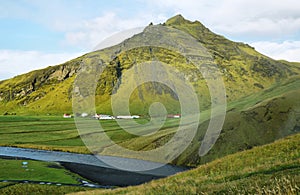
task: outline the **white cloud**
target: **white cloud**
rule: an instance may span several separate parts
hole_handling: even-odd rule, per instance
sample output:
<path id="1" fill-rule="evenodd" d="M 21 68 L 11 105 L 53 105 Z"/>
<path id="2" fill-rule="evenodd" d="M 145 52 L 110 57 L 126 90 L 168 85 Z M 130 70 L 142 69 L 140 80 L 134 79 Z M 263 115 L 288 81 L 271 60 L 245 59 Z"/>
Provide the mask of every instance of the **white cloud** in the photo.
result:
<path id="1" fill-rule="evenodd" d="M 44 53 L 36 51 L 25 51 L 5 50 L 0 50 L 0 80 L 6 79 L 29 71 L 47 67 L 47 66 L 60 64 L 67 61 L 79 56 L 83 54 L 84 53 Z"/>
<path id="2" fill-rule="evenodd" d="M 165 17 L 161 15 L 158 15 L 154 18 L 149 14 L 144 13 L 143 15 L 139 16 L 138 15 L 134 18 L 122 18 L 113 12 L 107 12 L 101 16 L 92 19 L 79 21 L 79 25 L 76 28 L 66 32 L 65 37 L 64 44 L 72 45 L 77 46 L 82 46 L 84 48 L 92 49 L 105 39 L 116 33 L 126 30 L 132 29 L 140 27 L 144 27 L 152 21 L 157 22 L 164 21 Z"/>
<path id="3" fill-rule="evenodd" d="M 215 0 L 208 1 L 200 0 L 187 0 L 183 1 L 175 0 L 167 0 L 163 1 L 157 0 L 149 0 L 148 4 L 153 7 L 157 6 L 159 11 L 167 11 L 175 13 L 181 13 L 186 17 L 194 20 L 196 19 L 203 23 L 216 32 L 227 35 L 231 37 L 240 36 L 245 36 L 253 38 L 261 39 L 260 35 L 269 38 L 274 38 L 279 39 L 283 37 L 291 36 L 300 31 L 300 1 L 296 0 L 277 1 L 271 0 L 254 0 L 250 1 L 230 0 L 217 1 Z"/>
<path id="4" fill-rule="evenodd" d="M 282 59 L 291 61 L 295 61 L 300 62 L 300 41 L 286 41 L 281 43 L 271 42 L 255 42 L 250 44 L 255 47 L 256 50 L 268 56 L 278 60 Z"/>

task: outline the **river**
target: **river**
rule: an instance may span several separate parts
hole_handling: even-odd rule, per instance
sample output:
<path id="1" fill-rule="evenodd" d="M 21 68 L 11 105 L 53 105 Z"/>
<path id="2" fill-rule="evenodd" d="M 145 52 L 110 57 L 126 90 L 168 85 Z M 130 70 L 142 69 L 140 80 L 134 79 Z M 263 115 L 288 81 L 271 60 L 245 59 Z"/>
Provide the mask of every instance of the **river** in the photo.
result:
<path id="1" fill-rule="evenodd" d="M 174 174 L 180 172 L 187 170 L 187 168 L 183 167 L 175 166 L 167 164 L 164 164 L 136 159 L 124 158 L 122 157 L 100 156 L 109 160 L 115 160 L 126 164 L 130 163 L 132 165 L 142 167 L 160 166 L 159 168 L 145 171 L 141 172 L 133 172 L 116 169 L 116 168 L 106 164 L 93 155 L 72 153 L 66 152 L 52 151 L 33 149 L 10 147 L 0 147 L 0 156 L 15 157 L 24 158 L 42 161 L 57 162 L 61 163 L 64 167 L 88 179 L 98 183 L 102 185 L 115 186 L 120 186 L 137 185 L 155 179 L 166 177 Z"/>

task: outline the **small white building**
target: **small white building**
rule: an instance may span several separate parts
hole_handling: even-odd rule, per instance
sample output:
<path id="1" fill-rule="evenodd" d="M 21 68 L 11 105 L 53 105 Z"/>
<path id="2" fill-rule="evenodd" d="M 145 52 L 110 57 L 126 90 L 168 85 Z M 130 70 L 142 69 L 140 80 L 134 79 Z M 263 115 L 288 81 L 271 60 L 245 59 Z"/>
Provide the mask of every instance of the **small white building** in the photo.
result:
<path id="1" fill-rule="evenodd" d="M 106 115 L 100 115 L 99 120 L 112 120 L 116 118 L 114 116 Z"/>
<path id="2" fill-rule="evenodd" d="M 88 113 L 83 113 L 82 112 L 81 117 L 87 117 L 88 115 Z"/>
<path id="3" fill-rule="evenodd" d="M 168 117 L 166 118 L 181 118 L 181 114 L 170 114 L 166 116 Z"/>
<path id="4" fill-rule="evenodd" d="M 179 114 L 175 114 L 173 118 L 181 118 L 181 115 Z"/>
<path id="5" fill-rule="evenodd" d="M 120 119 L 137 119 L 141 117 L 138 115 L 120 115 L 115 118 Z"/>
<path id="6" fill-rule="evenodd" d="M 93 118 L 100 120 L 111 120 L 115 119 L 115 117 L 110 115 L 96 114 L 95 114 Z"/>

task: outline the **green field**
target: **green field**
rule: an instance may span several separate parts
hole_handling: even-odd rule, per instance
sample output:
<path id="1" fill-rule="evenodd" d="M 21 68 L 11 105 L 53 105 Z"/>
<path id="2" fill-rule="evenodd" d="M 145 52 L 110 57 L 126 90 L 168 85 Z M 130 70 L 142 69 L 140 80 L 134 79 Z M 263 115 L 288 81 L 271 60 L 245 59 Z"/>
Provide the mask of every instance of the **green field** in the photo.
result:
<path id="1" fill-rule="evenodd" d="M 36 117 L 26 116 L 0 116 L 1 125 L 0 130 L 1 137 L 0 138 L 0 146 L 12 146 L 30 148 L 65 151 L 80 153 L 90 153 L 86 148 L 80 137 L 75 125 L 74 119 L 66 119 L 56 116 L 40 116 Z M 124 144 L 136 137 L 128 133 L 121 129 L 115 120 L 109 120 L 100 122 L 105 131 L 111 138 L 113 140 L 119 144 Z M 167 119 L 167 120 L 156 137 L 160 137 L 162 133 L 166 132 L 169 134 L 175 133 L 173 129 L 178 126 L 179 119 Z M 146 119 L 136 119 L 138 123 L 145 123 L 150 122 Z M 93 119 L 85 119 L 88 120 L 95 120 Z M 172 129 L 170 132 L 169 129 Z"/>
<path id="2" fill-rule="evenodd" d="M 79 180 L 86 180 L 78 175 L 71 172 L 67 170 L 58 163 L 50 162 L 45 162 L 30 160 L 17 160 L 13 159 L 0 159 L 1 172 L 0 173 L 0 180 L 7 181 L 0 183 L 0 194 L 22 194 L 26 193 L 45 194 L 53 193 L 58 194 L 64 194 L 70 192 L 89 190 L 91 189 L 78 186 L 67 186 L 64 184 L 70 185 L 74 184 L 76 185 L 81 184 Z M 20 183 L 18 182 L 32 182 L 43 183 L 39 184 Z M 25 167 L 21 162 L 26 162 L 28 163 Z M 59 184 L 60 186 L 55 185 Z"/>
<path id="3" fill-rule="evenodd" d="M 51 182 L 60 183 L 77 184 L 81 184 L 77 180 L 79 176 L 67 171 L 61 166 L 58 163 L 44 162 L 29 160 L 16 160 L 4 159 L 0 159 L 1 172 L 0 173 L 0 180 L 25 180 L 36 181 Z M 24 168 L 21 163 L 25 161 L 29 164 Z"/>
<path id="4" fill-rule="evenodd" d="M 1 135 L 0 140 L 0 146 L 13 146 L 31 148 L 35 148 L 53 150 L 58 150 L 74 152 L 85 153 L 89 152 L 86 149 L 79 136 L 73 119 L 63 119 L 62 117 L 44 116 L 35 117 L 25 116 L 1 116 L 0 119 L 1 123 L 0 132 Z"/>

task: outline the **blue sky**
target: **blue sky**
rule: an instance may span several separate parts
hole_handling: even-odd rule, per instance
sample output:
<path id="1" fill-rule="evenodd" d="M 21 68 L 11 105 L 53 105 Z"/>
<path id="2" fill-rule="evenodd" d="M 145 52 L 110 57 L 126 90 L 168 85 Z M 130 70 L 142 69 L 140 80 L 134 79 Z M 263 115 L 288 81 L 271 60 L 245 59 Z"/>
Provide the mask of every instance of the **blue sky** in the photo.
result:
<path id="1" fill-rule="evenodd" d="M 235 41 L 245 42 L 253 46 L 259 51 L 276 59 L 284 59 L 292 61 L 300 61 L 300 3 L 296 0 L 275 1 L 271 0 L 254 0 L 250 1 L 234 0 L 162 0 L 128 0 L 124 1 L 118 0 L 103 1 L 91 0 L 54 0 L 50 1 L 30 0 L 16 0 L 12 1 L 0 0 L 0 80 L 33 70 L 61 63 L 90 51 L 104 39 L 115 33 L 132 28 L 147 26 L 150 22 L 161 23 L 167 19 L 179 13 L 189 20 L 198 20 L 213 31 Z"/>

